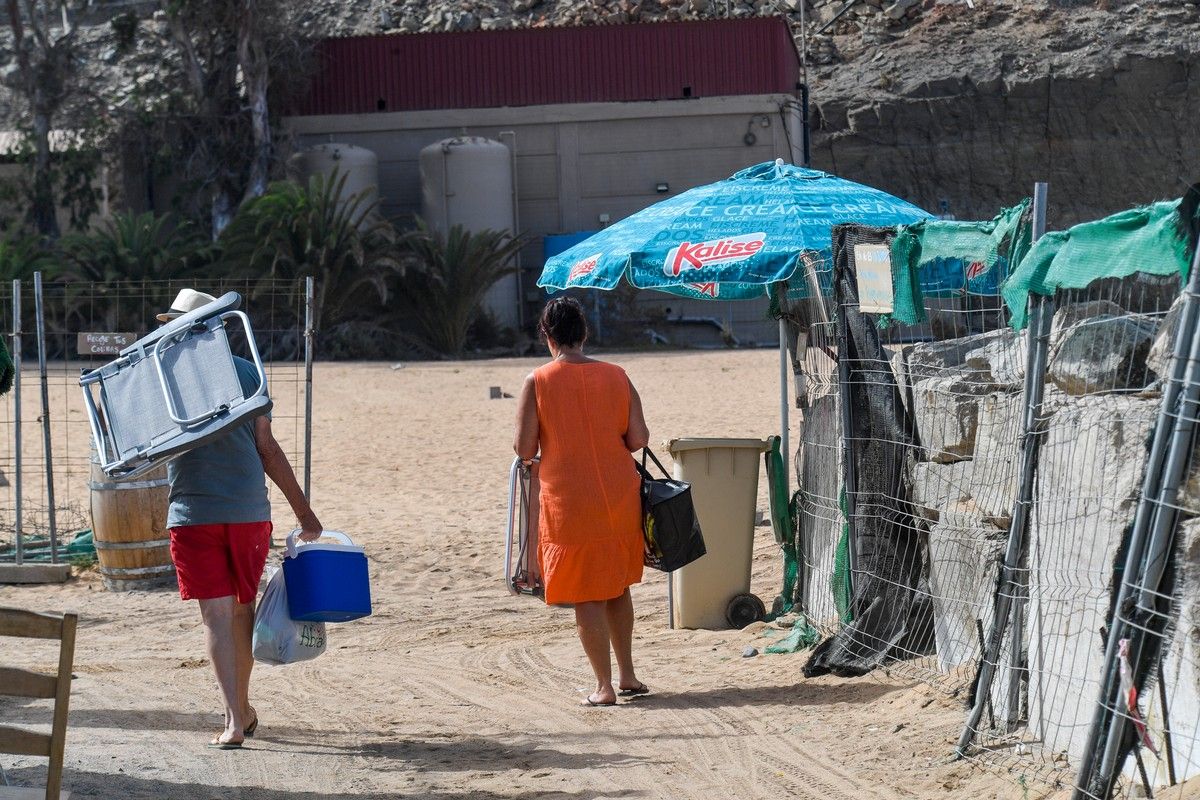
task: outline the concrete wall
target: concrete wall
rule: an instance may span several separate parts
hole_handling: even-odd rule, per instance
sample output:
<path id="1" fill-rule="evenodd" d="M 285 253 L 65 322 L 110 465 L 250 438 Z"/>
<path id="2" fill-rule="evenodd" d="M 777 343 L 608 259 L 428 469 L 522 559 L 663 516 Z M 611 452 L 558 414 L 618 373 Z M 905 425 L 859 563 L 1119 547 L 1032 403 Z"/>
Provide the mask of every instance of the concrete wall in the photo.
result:
<path id="1" fill-rule="evenodd" d="M 284 120 L 298 148 L 335 140 L 371 149 L 379 158 L 381 210 L 404 228 L 420 208 L 419 151 L 428 144 L 465 133 L 515 145 L 518 226 L 530 239 L 522 254 L 522 283 L 526 290 L 526 315 L 534 312 L 545 294 L 531 290 L 542 267 L 542 238 L 549 234 L 598 229 L 681 191 L 728 177 L 739 169 L 778 157 L 799 162 L 801 143 L 794 110 L 781 117 L 780 110 L 791 98 L 784 94 L 654 102 L 581 104 L 529 107 L 294 117 Z M 777 342 L 776 324 L 766 319 L 766 300 L 708 303 L 642 291 L 631 304 L 652 316 L 715 317 L 730 325 L 740 341 Z M 720 343 L 704 325 L 654 325 L 654 331 L 674 342 L 699 344 Z M 752 146 L 743 142 L 749 129 L 757 140 Z M 658 183 L 669 184 L 668 194 L 655 191 Z"/>

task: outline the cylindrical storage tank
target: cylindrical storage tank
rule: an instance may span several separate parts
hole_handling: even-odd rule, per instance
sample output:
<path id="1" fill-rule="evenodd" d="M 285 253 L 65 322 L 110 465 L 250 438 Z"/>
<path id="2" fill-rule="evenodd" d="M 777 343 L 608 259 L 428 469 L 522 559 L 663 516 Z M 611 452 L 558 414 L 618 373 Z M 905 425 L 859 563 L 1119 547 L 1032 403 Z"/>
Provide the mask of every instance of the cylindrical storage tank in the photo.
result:
<path id="1" fill-rule="evenodd" d="M 419 158 L 422 192 L 421 215 L 433 229 L 444 234 L 456 224 L 469 231 L 500 230 L 514 233 L 514 192 L 512 152 L 502 143 L 479 137 L 458 137 L 437 142 L 422 149 Z M 485 306 L 501 325 L 516 327 L 519 321 L 518 277 L 515 273 L 504 277 L 491 288 L 484 300 Z"/>
<path id="2" fill-rule="evenodd" d="M 165 464 L 134 480 L 114 481 L 105 474 L 93 454 L 89 486 L 93 536 L 103 583 L 108 590 L 119 591 L 152 588 L 174 584 L 175 572 L 169 550 L 169 535 L 166 525 L 169 500 L 169 487 Z"/>
<path id="3" fill-rule="evenodd" d="M 288 162 L 288 173 L 292 180 L 306 185 L 310 177 L 319 174 L 331 177 L 336 170 L 339 180 L 344 174 L 345 182 L 339 198 L 343 202 L 357 194 L 363 194 L 358 210 L 367 208 L 378 200 L 378 158 L 373 152 L 365 148 L 343 143 L 327 143 L 314 146 L 293 154 Z"/>

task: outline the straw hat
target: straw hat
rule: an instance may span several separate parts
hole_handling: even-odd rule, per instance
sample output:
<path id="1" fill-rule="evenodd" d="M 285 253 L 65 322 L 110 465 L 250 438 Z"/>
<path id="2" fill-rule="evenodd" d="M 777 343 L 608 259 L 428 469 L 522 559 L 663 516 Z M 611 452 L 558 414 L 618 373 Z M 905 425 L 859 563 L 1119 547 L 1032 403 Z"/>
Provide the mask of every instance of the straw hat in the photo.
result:
<path id="1" fill-rule="evenodd" d="M 186 287 L 180 291 L 167 312 L 158 314 L 156 318 L 161 322 L 167 322 L 191 311 L 195 310 L 215 301 L 217 298 L 205 293 L 196 291 Z"/>

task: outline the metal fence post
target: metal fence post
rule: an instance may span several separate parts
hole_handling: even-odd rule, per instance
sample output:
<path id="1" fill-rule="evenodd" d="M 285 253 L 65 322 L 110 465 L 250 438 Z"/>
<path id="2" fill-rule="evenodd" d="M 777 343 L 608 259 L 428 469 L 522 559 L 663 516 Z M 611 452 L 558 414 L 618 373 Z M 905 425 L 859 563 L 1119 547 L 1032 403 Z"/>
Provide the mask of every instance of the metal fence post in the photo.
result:
<path id="1" fill-rule="evenodd" d="M 781 445 L 783 468 L 783 481 L 789 497 L 791 492 L 789 459 L 790 461 L 789 410 L 789 384 L 788 380 L 789 358 L 787 342 L 788 336 L 788 326 L 785 318 L 781 316 L 778 323 L 780 342 L 779 340 L 780 405 Z"/>
<path id="2" fill-rule="evenodd" d="M 303 486 L 306 499 L 311 500 L 312 433 L 312 411 L 313 365 L 315 345 L 314 315 L 315 309 L 315 293 L 314 278 L 305 277 L 305 317 L 304 340 L 305 364 L 305 407 L 304 430 L 304 467 Z"/>
<path id="3" fill-rule="evenodd" d="M 12 300 L 13 316 L 12 339 L 13 343 L 12 354 L 14 369 L 13 397 L 14 419 L 14 495 L 15 559 L 17 565 L 23 564 L 22 468 L 21 415 L 21 287 L 20 280 L 14 279 L 12 283 Z"/>
<path id="4" fill-rule="evenodd" d="M 47 366 L 43 285 L 42 272 L 34 272 L 35 316 L 39 369 L 42 429 L 46 479 L 46 490 L 48 506 L 48 522 L 52 564 L 58 562 L 58 547 L 51 429 Z"/>
<path id="5" fill-rule="evenodd" d="M 848 567 L 845 594 L 848 603 L 852 603 L 856 568 L 858 564 L 854 521 L 856 512 L 855 503 L 857 488 L 856 467 L 852 442 L 853 423 L 850 396 L 850 377 L 848 315 L 844 303 L 838 302 L 836 283 L 840 278 L 837 265 L 838 253 L 834 252 L 834 275 L 835 285 L 833 297 L 836 304 L 836 333 L 838 384 L 838 401 L 842 428 L 841 435 L 841 447 L 843 458 L 843 489 L 845 500 L 845 513 L 848 533 L 847 552 Z"/>
<path id="6" fill-rule="evenodd" d="M 1200 300 L 1200 240 L 1193 256 L 1180 325 L 1176 337 L 1172 373 L 1168 386 L 1175 384 L 1175 392 L 1168 392 L 1166 386 L 1151 450 L 1151 458 L 1159 454 L 1160 460 L 1148 461 L 1144 487 L 1156 486 L 1152 493 L 1145 492 L 1139 502 L 1130 547 L 1107 643 L 1102 688 L 1089 738 L 1086 761 L 1080 771 L 1074 797 L 1078 797 L 1091 786 L 1097 786 L 1107 797 L 1121 767 L 1117 757 L 1129 718 L 1119 708 L 1119 671 L 1116 654 L 1121 640 L 1128 637 L 1130 662 L 1137 670 L 1150 628 L 1148 623 L 1156 614 L 1158 591 L 1175 537 L 1179 513 L 1175 500 L 1188 468 L 1196 431 L 1197 411 L 1200 406 L 1200 329 L 1195 308 Z M 1106 728 L 1103 756 L 1096 772 L 1092 770 L 1101 735 Z M 1186 359 L 1183 355 L 1184 342 L 1190 342 Z M 1130 620 L 1122 617 L 1128 609 Z"/>
<path id="7" fill-rule="evenodd" d="M 956 747 L 956 756 L 963 757 L 973 740 L 987 705 L 1011 612 L 1016 610 L 1014 603 L 1023 584 L 1019 569 L 1025 552 L 1029 517 L 1032 507 L 1040 421 L 1053 311 L 1053 299 L 1043 296 L 1031 297 L 1029 322 L 1027 328 L 1028 347 L 1023 395 L 1025 404 L 1018 495 L 1015 500 L 1005 555 L 993 605 L 992 626 L 981 658 L 973 705 Z M 1045 217 L 1048 185 L 1039 181 L 1034 189 L 1032 238 L 1036 241 L 1045 231 Z M 1012 696 L 1006 715 L 1006 723 L 1013 715 Z M 1019 641 L 1014 641 L 1013 650 L 1019 650 Z"/>
<path id="8" fill-rule="evenodd" d="M 1200 246 L 1196 247 L 1185 291 L 1185 298 L 1172 350 L 1170 374 L 1164 382 L 1162 399 L 1146 464 L 1141 494 L 1130 535 L 1128 548 L 1116 599 L 1112 606 L 1114 613 L 1109 628 L 1101 677 L 1101 689 L 1072 798 L 1078 800 L 1087 796 L 1084 789 L 1091 781 L 1101 737 L 1107 726 L 1109 705 L 1115 701 L 1119 685 L 1118 646 L 1126 625 L 1120 613 L 1130 603 L 1146 550 L 1152 520 L 1161 490 L 1164 466 L 1183 387 L 1195 359 L 1200 358 L 1200 330 L 1196 327 L 1200 319 Z"/>

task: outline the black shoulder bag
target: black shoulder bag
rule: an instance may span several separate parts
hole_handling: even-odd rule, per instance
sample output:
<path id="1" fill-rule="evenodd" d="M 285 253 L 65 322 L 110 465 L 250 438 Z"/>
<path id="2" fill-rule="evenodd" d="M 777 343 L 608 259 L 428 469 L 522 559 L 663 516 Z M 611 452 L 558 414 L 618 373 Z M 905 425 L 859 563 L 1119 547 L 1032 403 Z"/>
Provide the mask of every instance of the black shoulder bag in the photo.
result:
<path id="1" fill-rule="evenodd" d="M 634 462 L 642 478 L 641 489 L 645 551 L 644 565 L 667 572 L 678 569 L 706 554 L 706 549 L 692 500 L 690 484 L 672 479 L 659 460 L 648 448 L 644 448 L 641 463 Z M 655 479 L 646 468 L 646 457 L 653 461 L 665 477 Z"/>

